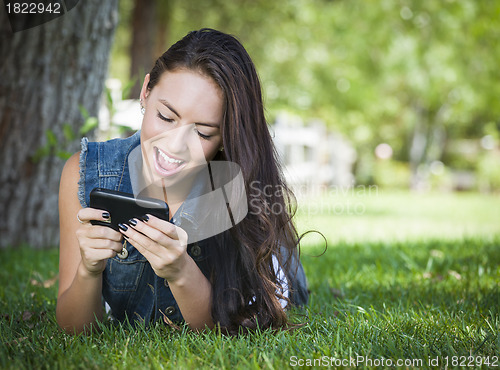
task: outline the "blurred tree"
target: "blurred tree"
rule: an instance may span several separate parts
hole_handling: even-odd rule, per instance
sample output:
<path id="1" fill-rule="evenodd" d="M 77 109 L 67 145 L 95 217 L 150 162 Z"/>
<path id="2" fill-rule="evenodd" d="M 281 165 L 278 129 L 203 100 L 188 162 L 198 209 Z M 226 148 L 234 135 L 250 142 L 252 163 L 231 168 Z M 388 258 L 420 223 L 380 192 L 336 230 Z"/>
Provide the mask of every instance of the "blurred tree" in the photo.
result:
<path id="1" fill-rule="evenodd" d="M 456 163 L 448 144 L 459 138 L 479 138 L 485 134 L 485 126 L 493 122 L 500 131 L 500 105 L 496 103 L 500 94 L 500 70 L 497 66 L 500 55 L 500 1 L 454 0 L 383 0 L 377 1 L 355 0 L 300 0 L 276 1 L 170 0 L 169 25 L 171 40 L 177 40 L 191 30 L 203 27 L 211 27 L 236 35 L 243 43 L 256 63 L 263 83 L 268 116 L 271 122 L 280 110 L 290 111 L 307 119 L 320 118 L 332 129 L 343 133 L 357 148 L 365 177 L 369 181 L 373 151 L 378 143 L 387 142 L 393 147 L 396 160 L 411 163 L 414 185 L 425 179 L 425 167 L 434 160 Z"/>
<path id="2" fill-rule="evenodd" d="M 130 46 L 130 56 L 131 60 L 130 79 L 137 80 L 130 92 L 131 99 L 139 96 L 141 85 L 139 76 L 143 76 L 145 71 L 152 63 L 154 57 L 153 54 L 155 40 L 154 36 L 156 29 L 154 20 L 155 16 L 156 0 L 143 1 L 139 0 L 135 0 L 132 16 L 132 34 Z"/>
<path id="3" fill-rule="evenodd" d="M 132 33 L 130 47 L 130 56 L 131 60 L 130 75 L 130 79 L 136 81 L 130 92 L 130 98 L 137 99 L 141 90 L 144 75 L 149 72 L 158 56 L 162 54 L 166 49 L 170 19 L 172 0 L 151 0 L 147 1 L 135 0 L 132 15 Z"/>
<path id="4" fill-rule="evenodd" d="M 2 78 L 0 85 L 0 205 L 3 215 L 0 219 L 0 247 L 13 246 L 26 243 L 34 247 L 40 247 L 57 244 L 59 235 L 57 200 L 59 179 L 67 151 L 74 152 L 78 150 L 78 133 L 83 121 L 79 105 L 92 115 L 96 115 L 107 69 L 109 52 L 117 19 L 117 0 L 107 1 L 89 0 L 82 1 L 73 9 L 61 17 L 29 30 L 12 33 L 3 6 L 0 10 L 0 71 Z M 47 148 L 47 152 L 39 151 L 42 147 Z M 68 147 L 63 147 L 61 143 L 69 143 Z"/>

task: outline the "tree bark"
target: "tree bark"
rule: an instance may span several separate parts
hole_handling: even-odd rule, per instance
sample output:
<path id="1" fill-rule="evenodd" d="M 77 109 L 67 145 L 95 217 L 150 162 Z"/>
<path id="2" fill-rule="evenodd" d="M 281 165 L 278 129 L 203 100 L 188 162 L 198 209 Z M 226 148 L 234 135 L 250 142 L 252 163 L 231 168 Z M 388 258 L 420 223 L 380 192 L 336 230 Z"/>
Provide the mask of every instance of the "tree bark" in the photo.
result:
<path id="1" fill-rule="evenodd" d="M 0 205 L 2 212 L 0 219 L 0 247 L 26 244 L 37 248 L 57 245 L 59 238 L 58 207 L 58 184 L 65 160 L 54 155 L 54 150 L 41 156 L 35 155 L 40 148 L 46 146 L 48 141 L 47 132 L 51 129 L 58 143 L 52 148 L 76 153 L 79 149 L 79 138 L 69 140 L 63 133 L 63 127 L 66 123 L 77 136 L 83 120 L 78 106 L 82 106 L 92 115 L 96 116 L 107 70 L 109 54 L 117 21 L 117 0 L 106 1 L 86 0 L 80 2 L 70 11 L 59 18 L 28 30 L 12 33 L 3 6 L 0 10 L 0 133 Z"/>
<path id="2" fill-rule="evenodd" d="M 131 58 L 130 79 L 135 81 L 134 85 L 131 89 L 129 95 L 129 99 L 138 99 L 142 85 L 144 76 L 151 70 L 157 58 L 166 51 L 168 47 L 171 15 L 173 8 L 173 0 L 151 0 L 145 1 L 139 0 L 135 0 L 132 16 L 132 36 L 129 53 Z"/>
<path id="3" fill-rule="evenodd" d="M 157 1 L 156 6 L 156 16 L 155 47 L 153 51 L 153 62 L 160 56 L 168 49 L 170 41 L 170 25 L 172 17 L 173 7 L 173 0 L 163 0 L 161 1 Z"/>
<path id="4" fill-rule="evenodd" d="M 132 18 L 132 40 L 130 46 L 131 65 L 130 74 L 130 78 L 136 82 L 130 91 L 130 98 L 134 99 L 138 99 L 145 74 L 149 72 L 153 65 L 154 61 L 154 55 L 153 57 L 155 42 L 156 20 L 155 14 L 156 4 L 156 0 L 151 0 L 145 1 L 139 0 L 135 0 Z"/>

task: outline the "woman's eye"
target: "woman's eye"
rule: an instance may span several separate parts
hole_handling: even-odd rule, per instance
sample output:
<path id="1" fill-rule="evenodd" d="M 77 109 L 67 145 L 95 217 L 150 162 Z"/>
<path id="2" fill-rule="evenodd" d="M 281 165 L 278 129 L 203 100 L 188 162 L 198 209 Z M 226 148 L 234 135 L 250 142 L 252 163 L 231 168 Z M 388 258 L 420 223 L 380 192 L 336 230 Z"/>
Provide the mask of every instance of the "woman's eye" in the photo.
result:
<path id="1" fill-rule="evenodd" d="M 164 121 L 169 123 L 173 123 L 175 121 L 172 119 L 168 118 L 164 116 L 158 111 L 158 115 L 157 113 L 158 118 L 159 118 Z"/>
<path id="2" fill-rule="evenodd" d="M 203 139 L 207 140 L 210 139 L 211 135 L 207 135 L 203 134 L 195 128 L 196 133 Z"/>
<path id="3" fill-rule="evenodd" d="M 201 138 L 206 140 L 210 139 L 211 136 L 209 135 L 205 135 L 199 132 L 198 133 L 198 134 Z"/>

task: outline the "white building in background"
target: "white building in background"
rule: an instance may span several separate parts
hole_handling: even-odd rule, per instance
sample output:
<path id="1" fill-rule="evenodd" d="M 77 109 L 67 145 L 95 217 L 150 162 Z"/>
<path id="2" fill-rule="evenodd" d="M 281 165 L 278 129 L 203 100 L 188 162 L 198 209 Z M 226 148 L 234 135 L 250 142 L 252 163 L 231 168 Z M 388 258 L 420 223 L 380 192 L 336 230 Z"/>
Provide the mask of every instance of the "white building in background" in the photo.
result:
<path id="1" fill-rule="evenodd" d="M 100 108 L 98 117 L 99 125 L 97 132 L 97 140 L 102 141 L 124 136 L 124 131 L 134 132 L 140 129 L 142 122 L 143 115 L 141 113 L 139 100 L 133 99 L 122 100 L 122 85 L 120 80 L 116 79 L 109 79 L 105 82 L 113 103 L 111 108 L 105 102 L 107 98 L 103 96 L 103 101 Z"/>
<path id="2" fill-rule="evenodd" d="M 307 125 L 298 117 L 282 113 L 270 128 L 274 143 L 284 165 L 284 170 L 287 182 L 298 194 L 318 191 L 331 186 L 342 188 L 348 188 L 354 186 L 353 165 L 356 160 L 356 152 L 349 142 L 344 139 L 338 134 L 328 132 L 324 123 L 320 121 L 312 121 Z M 102 141 L 122 136 L 124 131 L 133 132 L 140 129 L 143 117 L 141 113 L 139 100 L 121 100 L 122 93 L 120 80 L 109 79 L 106 83 L 113 101 L 113 113 L 103 102 L 99 114 L 99 129 L 97 133 L 97 139 Z"/>
<path id="3" fill-rule="evenodd" d="M 284 114 L 280 114 L 271 129 L 274 142 L 285 166 L 284 170 L 287 182 L 299 193 L 316 192 L 327 187 L 333 186 L 341 188 L 354 186 L 353 165 L 356 159 L 356 150 L 344 139 L 340 135 L 328 132 L 324 123 L 320 121 L 312 121 L 306 126 L 299 117 Z"/>

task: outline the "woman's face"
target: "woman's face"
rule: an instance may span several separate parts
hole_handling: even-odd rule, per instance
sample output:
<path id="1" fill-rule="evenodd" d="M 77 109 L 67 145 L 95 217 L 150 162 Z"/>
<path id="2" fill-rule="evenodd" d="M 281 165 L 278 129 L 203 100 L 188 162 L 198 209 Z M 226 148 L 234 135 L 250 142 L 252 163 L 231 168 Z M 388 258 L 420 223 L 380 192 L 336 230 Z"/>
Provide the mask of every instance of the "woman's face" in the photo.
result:
<path id="1" fill-rule="evenodd" d="M 213 158 L 221 146 L 222 140 L 220 129 L 223 117 L 223 101 L 222 92 L 212 79 L 193 71 L 181 69 L 171 72 L 164 72 L 159 81 L 151 91 L 146 90 L 149 79 L 149 73 L 145 78 L 141 93 L 141 97 L 145 111 L 141 132 L 141 146 L 143 157 L 146 180 L 149 184 L 156 183 L 167 187 L 189 178 Z"/>

